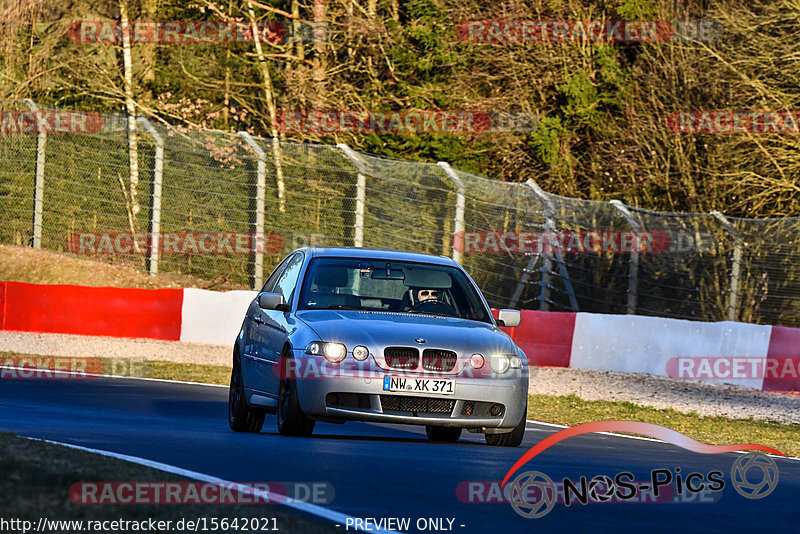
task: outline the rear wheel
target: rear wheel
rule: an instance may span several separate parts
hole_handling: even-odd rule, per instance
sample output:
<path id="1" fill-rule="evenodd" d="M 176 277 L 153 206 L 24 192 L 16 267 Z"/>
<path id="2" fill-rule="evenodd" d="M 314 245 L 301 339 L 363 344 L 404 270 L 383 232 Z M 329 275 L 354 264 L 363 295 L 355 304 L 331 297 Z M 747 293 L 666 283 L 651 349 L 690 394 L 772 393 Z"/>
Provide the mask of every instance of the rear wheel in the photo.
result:
<path id="1" fill-rule="evenodd" d="M 312 434 L 315 425 L 315 421 L 309 418 L 302 412 L 297 395 L 296 381 L 288 378 L 282 378 L 280 382 L 278 402 L 277 421 L 278 430 L 280 434 L 290 436 L 307 437 Z"/>
<path id="2" fill-rule="evenodd" d="M 234 350 L 233 365 L 229 392 L 228 413 L 229 427 L 236 432 L 246 432 L 259 433 L 264 423 L 265 413 L 251 408 L 247 405 L 241 371 L 241 363 L 238 351 Z"/>
<path id="3" fill-rule="evenodd" d="M 520 422 L 511 432 L 500 434 L 485 434 L 485 440 L 488 445 L 495 446 L 518 447 L 523 441 L 526 423 L 527 403 L 526 404 L 524 414 Z"/>
<path id="4" fill-rule="evenodd" d="M 463 429 L 459 427 L 443 427 L 426 425 L 426 433 L 429 440 L 436 442 L 456 442 L 460 437 Z"/>

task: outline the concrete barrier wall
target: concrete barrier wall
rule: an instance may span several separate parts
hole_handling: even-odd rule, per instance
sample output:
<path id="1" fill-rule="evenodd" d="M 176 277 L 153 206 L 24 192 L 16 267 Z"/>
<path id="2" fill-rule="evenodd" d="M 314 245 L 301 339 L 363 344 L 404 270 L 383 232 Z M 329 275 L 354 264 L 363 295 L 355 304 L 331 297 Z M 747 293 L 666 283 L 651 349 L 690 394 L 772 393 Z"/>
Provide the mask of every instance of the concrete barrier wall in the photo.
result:
<path id="1" fill-rule="evenodd" d="M 754 389 L 788 392 L 800 392 L 800 329 L 730 322 L 709 323 L 644 316 L 530 311 L 523 310 L 521 326 L 505 329 L 525 352 L 531 365 L 650 374 L 680 379 L 695 379 L 719 383 L 723 382 Z M 25 284 L 16 282 L 0 282 L 0 329 L 39 332 L 171 340 L 230 346 L 238 333 L 246 310 L 256 293 L 251 291 L 216 292 L 198 289 L 137 289 Z"/>

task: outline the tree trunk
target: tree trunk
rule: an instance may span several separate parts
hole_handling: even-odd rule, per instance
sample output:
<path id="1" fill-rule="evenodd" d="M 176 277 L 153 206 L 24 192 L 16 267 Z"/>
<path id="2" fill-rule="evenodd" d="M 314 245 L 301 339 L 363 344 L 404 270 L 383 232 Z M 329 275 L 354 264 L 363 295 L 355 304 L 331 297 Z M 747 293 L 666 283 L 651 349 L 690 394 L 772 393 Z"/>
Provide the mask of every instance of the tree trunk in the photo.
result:
<path id="1" fill-rule="evenodd" d="M 133 91 L 133 74 L 131 54 L 131 41 L 127 7 L 124 0 L 119 0 L 123 52 L 124 90 L 128 120 L 127 125 L 129 152 L 130 184 L 130 199 L 134 218 L 139 214 L 140 208 L 137 193 L 139 179 L 138 164 L 138 152 L 136 114 Z"/>
<path id="2" fill-rule="evenodd" d="M 277 113 L 275 103 L 272 79 L 269 70 L 269 66 L 266 61 L 261 44 L 260 37 L 251 1 L 248 0 L 248 15 L 250 20 L 259 66 L 261 70 L 264 92 L 270 118 L 270 125 L 273 147 L 274 164 L 275 164 L 279 206 L 279 210 L 282 214 L 286 211 L 285 204 L 285 186 L 282 165 L 282 152 L 278 135 L 277 126 Z"/>
<path id="3" fill-rule="evenodd" d="M 314 105 L 318 110 L 322 108 L 324 101 L 323 97 L 326 67 L 325 56 L 325 44 L 327 33 L 326 20 L 327 0 L 314 0 L 313 7 L 313 11 L 314 27 L 313 31 L 314 49 L 314 55 L 312 75 L 315 87 Z"/>
<path id="4" fill-rule="evenodd" d="M 137 45 L 140 54 L 139 56 L 141 64 L 141 74 L 143 82 L 151 87 L 155 81 L 156 43 L 144 42 Z M 156 17 L 158 0 L 141 0 L 142 15 L 142 20 L 151 23 L 155 21 Z"/>
<path id="5" fill-rule="evenodd" d="M 305 34 L 302 28 L 302 24 L 299 15 L 299 0 L 292 0 L 291 7 L 292 13 L 295 17 L 292 22 L 293 28 L 293 38 L 296 49 L 295 55 L 303 61 L 305 58 L 305 48 L 303 40 L 304 40 Z"/>

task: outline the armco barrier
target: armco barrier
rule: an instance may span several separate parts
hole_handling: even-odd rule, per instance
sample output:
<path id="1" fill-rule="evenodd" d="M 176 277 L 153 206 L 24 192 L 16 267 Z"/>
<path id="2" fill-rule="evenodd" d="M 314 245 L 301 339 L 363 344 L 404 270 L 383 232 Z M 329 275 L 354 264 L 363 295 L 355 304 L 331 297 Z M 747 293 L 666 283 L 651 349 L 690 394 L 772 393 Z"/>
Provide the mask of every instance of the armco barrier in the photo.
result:
<path id="1" fill-rule="evenodd" d="M 778 368 L 781 369 L 785 368 L 784 364 L 788 358 L 794 359 L 794 363 L 800 360 L 800 329 L 776 326 L 772 327 L 768 354 L 768 358 L 775 359 L 779 361 Z M 800 376 L 796 378 L 785 377 L 780 379 L 765 377 L 762 389 L 776 391 L 796 391 L 800 392 Z"/>
<path id="2" fill-rule="evenodd" d="M 540 366 L 569 367 L 573 340 L 573 336 L 576 314 L 569 312 L 547 312 L 528 310 L 522 310 L 522 319 L 520 327 L 503 328 L 514 340 L 526 354 L 530 365 Z"/>
<path id="3" fill-rule="evenodd" d="M 183 291 L 179 289 L 147 289 L 92 287 L 65 285 L 43 285 L 14 282 L 0 282 L 0 329 L 9 330 L 53 333 L 176 340 L 180 339 Z"/>
<path id="4" fill-rule="evenodd" d="M 578 313 L 576 318 L 570 366 L 574 368 L 660 375 L 667 375 L 667 363 L 674 358 L 747 357 L 765 359 L 768 353 L 771 326 L 767 326 L 730 322 L 711 323 L 653 317 Z M 733 378 L 727 382 L 744 387 L 762 389 L 762 379 L 749 379 Z"/>
<path id="5" fill-rule="evenodd" d="M 531 365 L 649 374 L 669 376 L 677 358 L 747 358 L 749 362 L 770 359 L 777 360 L 780 369 L 787 360 L 800 361 L 800 329 L 729 322 L 708 323 L 646 316 L 534 311 L 523 310 L 521 326 L 505 329 L 525 352 Z M 251 291 L 218 292 L 196 289 L 144 289 L 102 288 L 60 285 L 41 285 L 0 281 L 0 330 L 10 330 L 102 336 L 149 338 L 231 346 L 238 333 L 246 310 L 256 293 Z M 754 389 L 789 392 L 800 391 L 800 376 L 776 379 L 757 377 L 716 379 L 711 382 L 724 382 Z"/>

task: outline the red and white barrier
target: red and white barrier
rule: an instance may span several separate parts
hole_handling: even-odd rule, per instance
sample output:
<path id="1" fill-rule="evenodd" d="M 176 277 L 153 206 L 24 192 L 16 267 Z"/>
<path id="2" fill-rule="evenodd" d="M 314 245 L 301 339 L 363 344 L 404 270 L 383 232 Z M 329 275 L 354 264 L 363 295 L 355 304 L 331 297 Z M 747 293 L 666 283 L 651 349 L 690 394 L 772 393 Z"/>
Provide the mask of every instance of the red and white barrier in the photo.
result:
<path id="1" fill-rule="evenodd" d="M 800 391 L 800 329 L 729 322 L 709 323 L 643 316 L 556 312 L 523 310 L 521 326 L 505 329 L 526 353 L 531 365 L 649 374 L 729 383 L 758 390 Z M 196 289 L 144 289 L 102 288 L 61 285 L 39 285 L 14 282 L 0 282 L 0 330 L 7 330 L 171 340 L 229 346 L 235 340 L 248 305 L 256 294 L 251 291 L 218 292 Z"/>

